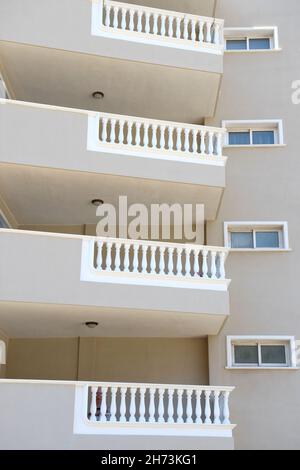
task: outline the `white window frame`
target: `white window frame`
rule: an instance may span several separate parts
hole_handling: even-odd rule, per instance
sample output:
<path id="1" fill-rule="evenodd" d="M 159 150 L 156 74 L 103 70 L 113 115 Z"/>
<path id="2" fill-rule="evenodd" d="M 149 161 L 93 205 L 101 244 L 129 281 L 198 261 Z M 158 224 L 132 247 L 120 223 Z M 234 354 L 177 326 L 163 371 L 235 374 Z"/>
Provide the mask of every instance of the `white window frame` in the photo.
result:
<path id="1" fill-rule="evenodd" d="M 260 336 L 262 335 L 254 336 L 255 335 L 247 336 L 240 335 L 238 336 L 226 336 L 227 358 L 227 369 L 234 369 L 238 370 L 243 369 L 251 369 L 257 370 L 261 369 L 266 370 L 266 369 L 271 370 L 277 369 L 284 370 L 298 369 L 296 355 L 296 342 L 294 336 Z M 266 345 L 280 346 L 284 345 L 286 349 L 286 365 L 280 364 L 265 364 L 261 362 L 261 346 Z M 258 348 L 258 364 L 236 364 L 234 360 L 234 345 L 257 346 Z"/>
<path id="2" fill-rule="evenodd" d="M 223 120 L 221 123 L 222 127 L 226 128 L 227 131 L 225 135 L 225 147 L 232 148 L 242 148 L 273 147 L 284 146 L 283 123 L 282 119 L 274 119 L 270 120 Z M 274 131 L 274 144 L 253 144 L 253 131 Z M 229 132 L 250 132 L 250 144 L 241 144 L 235 145 L 229 144 Z"/>
<path id="3" fill-rule="evenodd" d="M 0 340 L 0 365 L 5 365 L 6 363 L 6 343 L 2 340 Z"/>
<path id="4" fill-rule="evenodd" d="M 289 243 L 288 228 L 288 222 L 266 222 L 236 221 L 225 221 L 224 224 L 224 246 L 234 252 L 235 251 L 241 252 L 246 251 L 246 252 L 271 251 L 290 251 Z M 255 236 L 257 232 L 269 232 L 277 231 L 279 234 L 279 248 L 272 247 L 268 248 L 269 247 L 257 248 L 256 245 L 256 236 Z M 253 233 L 253 248 L 231 248 L 231 232 L 249 232 Z"/>
<path id="5" fill-rule="evenodd" d="M 225 53 L 246 53 L 269 52 L 280 51 L 282 50 L 279 46 L 278 26 L 270 26 L 268 27 L 242 27 L 224 28 L 225 46 Z M 250 49 L 250 39 L 263 39 L 270 39 L 270 49 Z M 226 47 L 227 40 L 246 40 L 247 44 L 247 48 L 245 49 L 228 50 Z"/>

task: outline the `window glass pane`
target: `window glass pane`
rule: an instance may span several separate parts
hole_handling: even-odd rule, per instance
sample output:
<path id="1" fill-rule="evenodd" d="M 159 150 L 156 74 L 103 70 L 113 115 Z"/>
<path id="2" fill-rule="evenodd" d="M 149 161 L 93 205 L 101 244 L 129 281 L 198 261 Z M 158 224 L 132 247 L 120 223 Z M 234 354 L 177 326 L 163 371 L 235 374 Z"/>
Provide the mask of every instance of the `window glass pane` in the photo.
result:
<path id="1" fill-rule="evenodd" d="M 250 132 L 248 131 L 244 132 L 229 132 L 229 145 L 250 145 Z"/>
<path id="2" fill-rule="evenodd" d="M 274 131 L 253 131 L 253 144 L 258 145 L 274 144 L 275 142 L 275 140 Z"/>
<path id="3" fill-rule="evenodd" d="M 247 40 L 245 39 L 236 39 L 232 40 L 226 40 L 226 49 L 229 50 L 246 50 L 247 48 Z"/>
<path id="4" fill-rule="evenodd" d="M 258 366 L 258 346 L 256 345 L 235 345 L 234 348 L 234 363 L 237 364 L 257 364 Z"/>
<path id="5" fill-rule="evenodd" d="M 253 233 L 251 232 L 231 232 L 231 248 L 252 248 L 254 247 L 253 240 Z"/>
<path id="6" fill-rule="evenodd" d="M 5 220 L 1 215 L 0 213 L 0 228 L 9 228 L 9 227 Z"/>
<path id="7" fill-rule="evenodd" d="M 286 349 L 284 345 L 261 345 L 261 360 L 263 364 L 286 364 Z"/>
<path id="8" fill-rule="evenodd" d="M 273 232 L 256 232 L 256 247 L 259 248 L 278 248 L 280 247 L 279 238 L 279 232 L 275 231 Z"/>
<path id="9" fill-rule="evenodd" d="M 270 38 L 255 38 L 249 40 L 249 48 L 253 50 L 254 49 L 270 49 Z"/>

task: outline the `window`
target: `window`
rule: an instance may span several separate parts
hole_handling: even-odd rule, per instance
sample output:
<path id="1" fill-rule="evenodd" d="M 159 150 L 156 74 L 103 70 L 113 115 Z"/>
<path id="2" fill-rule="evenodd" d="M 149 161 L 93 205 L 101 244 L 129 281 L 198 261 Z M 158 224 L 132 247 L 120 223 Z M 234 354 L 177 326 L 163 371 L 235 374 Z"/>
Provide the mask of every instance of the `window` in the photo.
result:
<path id="1" fill-rule="evenodd" d="M 276 146 L 284 145 L 283 140 L 283 125 L 281 120 L 269 120 L 271 121 L 263 120 L 247 121 L 241 120 L 243 121 L 222 121 L 222 126 L 227 129 L 227 134 L 225 142 L 225 145 L 240 147 L 241 146 Z"/>
<path id="2" fill-rule="evenodd" d="M 260 223 L 256 222 L 224 222 L 224 242 L 225 246 L 234 250 L 259 251 L 260 250 L 289 250 L 288 231 L 288 227 L 286 222 L 264 222 Z"/>
<path id="3" fill-rule="evenodd" d="M 3 79 L 0 73 L 0 98 L 9 99 L 10 99 L 10 97 L 7 88 Z"/>
<path id="4" fill-rule="evenodd" d="M 251 28 L 225 28 L 226 51 L 242 51 L 246 52 L 257 51 L 261 51 L 280 50 L 278 42 L 278 27 L 253 27 Z"/>
<path id="5" fill-rule="evenodd" d="M 2 364 L 6 364 L 6 346 L 5 342 L 1 340 L 0 343 L 0 365 Z"/>
<path id="6" fill-rule="evenodd" d="M 295 368 L 296 364 L 295 341 L 294 337 L 278 336 L 279 337 L 261 336 L 227 336 L 227 368 Z"/>
<path id="7" fill-rule="evenodd" d="M 10 227 L 8 223 L 4 217 L 1 213 L 0 211 L 0 228 L 8 228 Z"/>

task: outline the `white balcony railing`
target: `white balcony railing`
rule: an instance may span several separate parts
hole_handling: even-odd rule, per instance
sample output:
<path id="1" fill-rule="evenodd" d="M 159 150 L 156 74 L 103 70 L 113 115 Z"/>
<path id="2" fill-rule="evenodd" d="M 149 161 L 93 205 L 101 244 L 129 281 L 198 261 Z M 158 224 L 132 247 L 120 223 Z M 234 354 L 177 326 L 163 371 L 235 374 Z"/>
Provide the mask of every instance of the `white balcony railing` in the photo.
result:
<path id="1" fill-rule="evenodd" d="M 83 240 L 83 250 L 81 275 L 82 280 L 89 280 L 101 282 L 101 277 L 105 276 L 112 280 L 131 283 L 149 283 L 155 285 L 167 285 L 175 281 L 184 283 L 184 285 L 192 284 L 194 288 L 202 288 L 205 283 L 226 289 L 230 281 L 226 280 L 225 263 L 228 253 L 228 249 L 198 245 L 169 243 L 144 240 L 137 240 L 99 237 L 95 239 Z"/>
<path id="2" fill-rule="evenodd" d="M 210 17 L 204 17 L 171 11 L 164 10 L 143 6 L 108 0 L 94 0 L 93 7 L 93 34 L 100 34 L 111 33 L 132 40 L 155 41 L 168 46 L 198 49 L 200 46 L 205 47 L 212 52 L 223 52 L 224 33 L 223 31 L 224 21 Z"/>
<path id="3" fill-rule="evenodd" d="M 162 434 L 205 435 L 205 430 L 210 429 L 211 435 L 219 431 L 223 432 L 222 427 L 230 432 L 234 426 L 230 423 L 229 396 L 234 387 L 171 385 L 120 383 L 95 383 L 77 386 L 75 412 L 75 429 L 88 433 L 104 433 L 116 430 L 140 434 Z"/>
<path id="4" fill-rule="evenodd" d="M 226 133 L 226 128 L 219 128 L 149 119 L 103 113 L 98 113 L 93 116 L 89 116 L 89 148 L 92 150 L 101 149 L 111 152 L 126 152 L 132 155 L 136 153 L 140 155 L 157 156 L 168 158 L 178 158 L 185 159 L 190 156 L 197 162 L 207 161 L 224 164 L 225 157 L 222 157 L 223 150 L 224 136 Z"/>

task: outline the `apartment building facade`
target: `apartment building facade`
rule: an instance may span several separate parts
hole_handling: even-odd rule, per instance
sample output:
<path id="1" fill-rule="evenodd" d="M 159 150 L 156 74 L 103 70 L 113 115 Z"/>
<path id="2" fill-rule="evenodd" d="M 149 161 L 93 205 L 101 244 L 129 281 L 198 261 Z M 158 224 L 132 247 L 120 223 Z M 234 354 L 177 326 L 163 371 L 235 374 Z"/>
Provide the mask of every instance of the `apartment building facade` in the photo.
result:
<path id="1" fill-rule="evenodd" d="M 297 283 L 298 218 L 297 107 L 292 100 L 292 84 L 297 78 L 297 18 L 300 8 L 296 0 L 290 0 L 288 8 L 281 0 L 242 2 L 235 0 L 140 0 L 129 3 L 106 0 L 13 0 L 0 2 L 0 137 L 0 274 L 0 449 L 299 449 L 299 418 L 297 341 L 299 334 Z M 205 223 L 197 225 L 198 241 L 135 238 L 121 233 L 121 222 L 115 236 L 98 236 L 96 208 L 104 202 L 116 206 L 122 194 L 133 204 L 203 204 Z"/>

